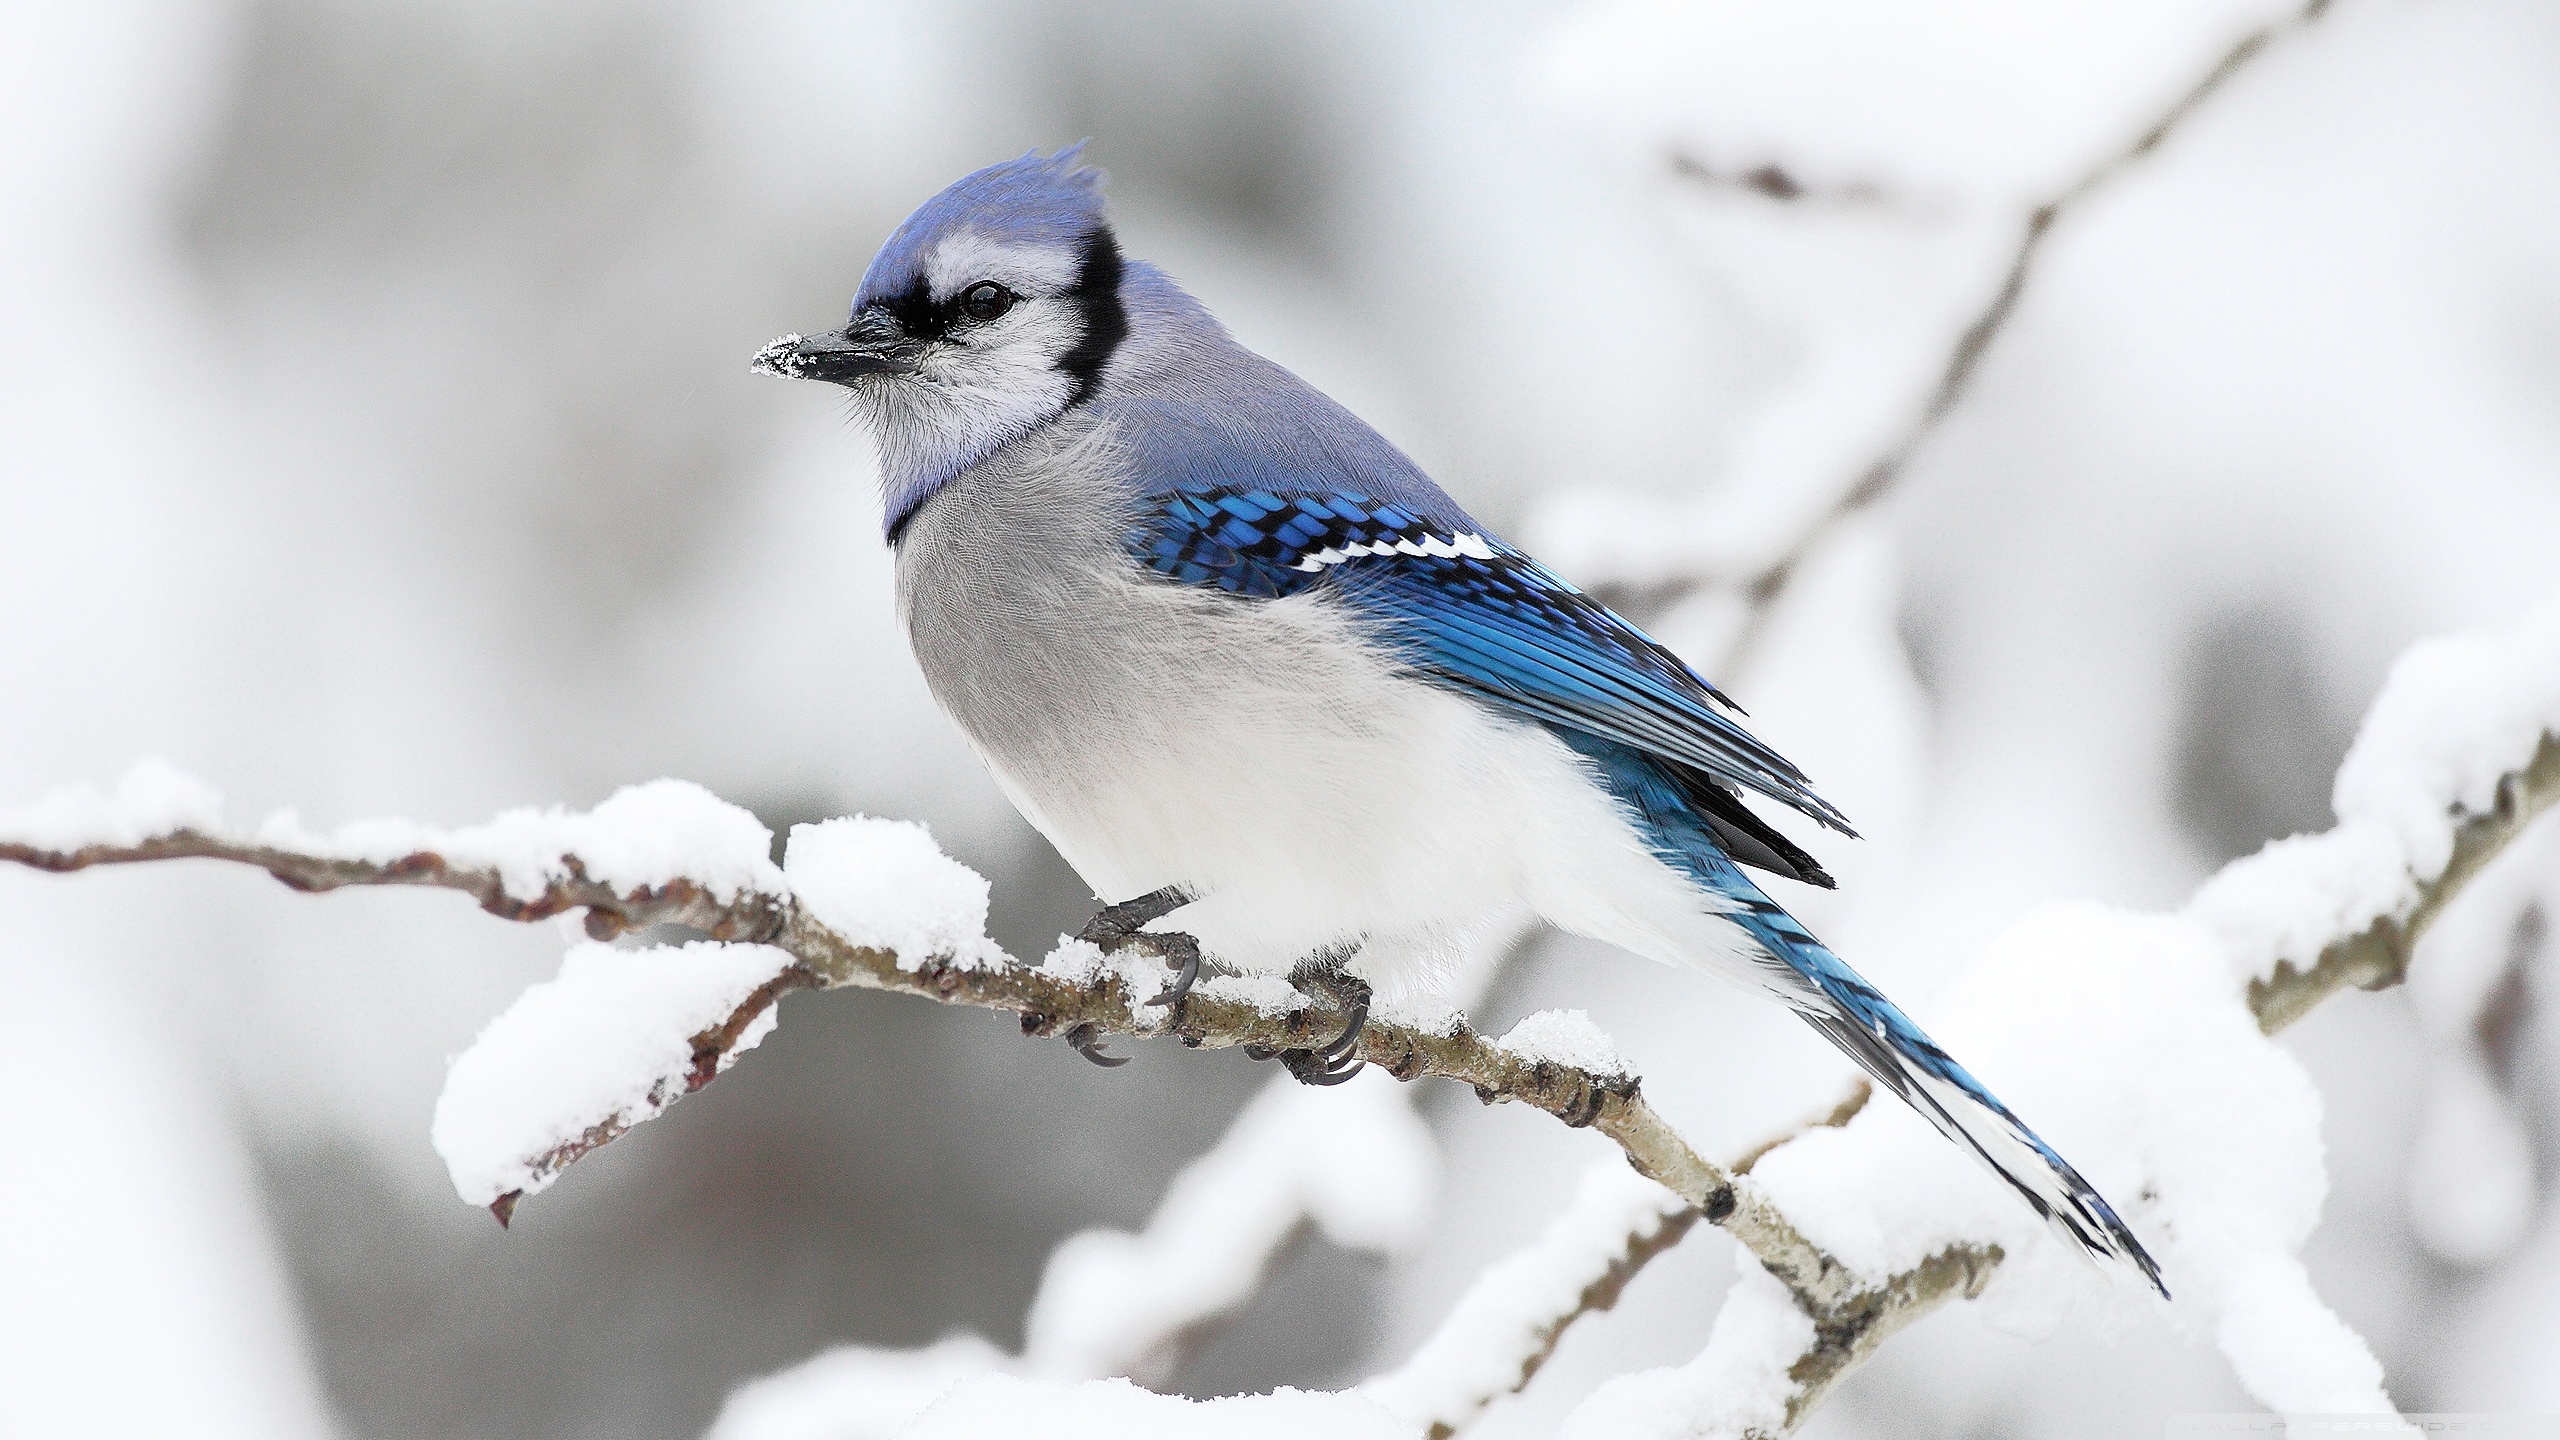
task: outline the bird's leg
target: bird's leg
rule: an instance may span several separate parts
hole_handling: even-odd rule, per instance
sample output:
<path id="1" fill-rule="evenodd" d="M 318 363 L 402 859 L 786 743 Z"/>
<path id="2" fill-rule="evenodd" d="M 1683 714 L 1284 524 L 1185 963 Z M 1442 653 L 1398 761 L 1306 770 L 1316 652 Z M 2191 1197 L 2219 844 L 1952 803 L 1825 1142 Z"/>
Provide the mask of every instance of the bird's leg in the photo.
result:
<path id="1" fill-rule="evenodd" d="M 1199 979 L 1203 958 L 1196 938 L 1179 932 L 1142 933 L 1142 928 L 1197 898 L 1184 887 L 1171 886 L 1103 908 L 1079 932 L 1077 938 L 1112 953 L 1129 944 L 1143 941 L 1177 971 L 1165 990 L 1143 1004 L 1154 1007 L 1178 1007 Z"/>
<path id="2" fill-rule="evenodd" d="M 1364 1028 L 1373 994 L 1372 986 L 1343 967 L 1340 956 L 1329 951 L 1300 967 L 1291 980 L 1303 989 L 1314 989 L 1343 1005 L 1347 1018 L 1341 1034 L 1322 1047 L 1278 1052 L 1282 1063 L 1301 1084 L 1336 1085 L 1348 1080 L 1366 1065 L 1357 1058 L 1358 1040 Z"/>
<path id="3" fill-rule="evenodd" d="M 1144 927 L 1196 898 L 1183 887 L 1169 886 L 1133 899 L 1106 906 L 1092 917 L 1075 937 L 1109 952 L 1116 950 Z"/>

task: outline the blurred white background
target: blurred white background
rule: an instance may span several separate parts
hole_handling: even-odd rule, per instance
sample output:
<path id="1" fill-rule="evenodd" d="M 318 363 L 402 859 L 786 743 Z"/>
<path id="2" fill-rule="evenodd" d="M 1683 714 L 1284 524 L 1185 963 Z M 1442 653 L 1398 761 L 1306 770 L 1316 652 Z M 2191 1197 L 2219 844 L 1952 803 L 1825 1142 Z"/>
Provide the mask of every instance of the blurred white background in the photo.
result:
<path id="1" fill-rule="evenodd" d="M 1805 917 L 1916 1012 L 1963 954 L 2045 897 L 2173 906 L 2219 862 L 2328 819 L 2328 780 L 2392 654 L 2422 634 L 2509 621 L 2560 574 L 2560 10 L 2531 0 L 2345 0 L 2251 56 L 2162 143 L 2066 209 L 1962 401 L 1867 510 L 1821 532 L 1775 605 L 1735 641 L 1742 580 L 1893 448 L 2010 265 L 2028 215 L 2126 147 L 2280 5 L 1745 5 L 982 0 L 938 4 L 20 0 L 0 6 L 0 805 L 160 754 L 223 787 L 236 811 L 463 820 L 674 773 L 786 823 L 859 810 L 918 819 L 996 882 L 996 938 L 1035 955 L 1092 900 L 1001 800 L 925 697 L 892 621 L 867 453 L 828 395 L 746 372 L 765 338 L 834 323 L 873 247 L 911 206 L 977 165 L 1090 134 L 1130 253 L 1165 264 L 1243 336 L 1370 418 L 1484 517 L 1616 596 L 1718 678 L 1871 837 L 1817 847 L 1844 883 Z M 852 993 L 801 998 L 740 1070 L 526 1206 L 510 1234 L 453 1200 L 424 1134 L 445 1059 L 557 957 L 557 938 L 428 894 L 292 895 L 257 875 L 161 868 L 67 879 L 0 872 L 0 976 L 16 1061 L 0 1137 L 0 1392 L 31 1435 L 698 1436 L 730 1387 L 841 1342 L 912 1346 L 962 1328 L 1013 1347 L 1047 1252 L 1087 1226 L 1134 1226 L 1262 1080 L 1244 1060 L 1153 1045 L 1109 1075 L 995 1017 Z M 2287 1036 L 2327 1094 L 2332 1192 L 2310 1265 L 2411 1409 L 2560 1408 L 2560 1237 L 2542 1200 L 2560 1144 L 2548 838 L 2512 857 L 2495 908 L 2442 932 L 2495 980 L 2463 996 L 2347 996 Z M 1263 1295 L 1154 1378 L 1192 1394 L 1345 1383 L 1403 1356 L 1486 1260 L 1537 1232 L 1603 1141 L 1430 1084 L 1416 1094 L 1445 1151 L 1440 1220 L 1385 1264 L 1306 1240 Z M 1895 1341 L 1816 1423 L 1819 1434 L 2154 1435 L 2172 1411 L 2248 1408 L 2216 1355 L 2160 1333 L 2003 1337 L 1957 1308 Z M 1543 937 L 1512 958 L 1476 1020 L 1489 1034 L 1547 1004 L 1589 1008 L 1701 1147 L 1730 1152 L 1836 1095 L 1845 1067 L 1802 1028 L 1686 976 Z M 1485 1433 L 1540 1434 L 1601 1377 L 1695 1354 L 1733 1267 L 1726 1241 L 1701 1230 L 1589 1326 Z M 2474 1224 L 2429 1214 L 2499 1184 L 2514 1192 Z"/>

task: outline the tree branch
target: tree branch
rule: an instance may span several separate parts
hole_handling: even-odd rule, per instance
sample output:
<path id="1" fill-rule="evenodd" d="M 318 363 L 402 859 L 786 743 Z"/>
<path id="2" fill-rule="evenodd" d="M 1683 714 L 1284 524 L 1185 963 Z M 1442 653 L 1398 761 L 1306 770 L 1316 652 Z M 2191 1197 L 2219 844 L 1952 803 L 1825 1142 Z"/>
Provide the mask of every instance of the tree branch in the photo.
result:
<path id="1" fill-rule="evenodd" d="M 795 957 L 787 988 L 866 988 L 1017 1014 L 1026 1035 L 1173 1035 L 1192 1047 L 1307 1048 L 1338 1033 L 1346 1017 L 1332 1003 L 1313 999 L 1278 1015 L 1206 985 L 1170 1014 L 1142 1006 L 1116 972 L 1088 985 L 1050 968 L 938 956 L 910 957 L 848 940 L 785 892 L 743 887 L 726 900 L 689 878 L 624 889 L 596 881 L 576 855 L 558 856 L 560 872 L 530 895 L 511 889 L 498 869 L 453 863 L 426 849 L 387 860 L 354 859 L 186 828 L 132 842 L 52 850 L 23 840 L 0 840 L 0 859 L 59 874 L 104 866 L 181 859 L 211 859 L 252 866 L 301 891 L 322 891 L 357 885 L 420 886 L 461 891 L 500 918 L 526 922 L 584 909 L 587 933 L 601 939 L 657 923 L 687 926 L 718 940 L 768 943 Z M 1601 1074 L 1508 1051 L 1460 1024 L 1445 1035 L 1374 1018 L 1360 1036 L 1358 1055 L 1404 1081 L 1431 1074 L 1468 1084 L 1484 1103 L 1519 1102 L 1610 1137 L 1639 1172 L 1661 1183 L 1739 1239 L 1808 1305 L 1836 1304 L 1855 1289 L 1848 1272 L 1810 1243 L 1755 1188 L 1697 1152 L 1643 1100 L 1635 1077 Z M 697 1038 L 695 1071 L 707 1081 L 738 1036 L 772 999 L 764 996 Z M 600 1125 L 560 1147 L 544 1162 L 554 1170 L 613 1140 L 625 1127 Z M 502 1196 L 495 1208 L 504 1220 L 516 1197 Z"/>
<path id="2" fill-rule="evenodd" d="M 2470 882 L 2537 818 L 2560 802 L 2560 735 L 2545 734 L 2527 764 L 2499 781 L 2492 808 L 2457 825 L 2451 857 L 2438 876 L 2417 886 L 2407 907 L 2327 946 L 2308 969 L 2278 963 L 2271 978 L 2251 982 L 2246 1001 L 2264 1033 L 2273 1034 L 2345 988 L 2381 989 L 2400 982 L 2422 936 Z M 1814 1322 L 1814 1340 L 1787 1371 L 1795 1387 L 1788 1401 L 1786 1427 L 1792 1431 L 1890 1337 L 1952 1299 L 1977 1297 L 2005 1256 L 1997 1245 L 1953 1246 L 1878 1286 L 1853 1288 L 1825 1302 L 1807 1305 L 1803 1288 L 1796 1289 L 1799 1305 Z M 1434 1440 L 1449 1436 L 1503 1392 L 1524 1389 L 1578 1319 L 1612 1307 L 1639 1269 L 1683 1238 L 1698 1216 L 1692 1208 L 1674 1213 L 1658 1229 L 1630 1228 L 1615 1253 L 1593 1267 L 1590 1283 L 1550 1317 L 1525 1327 L 1518 1366 L 1501 1389 L 1474 1395 L 1466 1406 L 1442 1399 L 1427 1420 Z M 1762 1156 L 1814 1129 L 1845 1125 L 1869 1103 L 1873 1089 L 1862 1079 L 1831 1111 L 1751 1148 L 1726 1168 L 1729 1176 L 1746 1176 Z M 1458 1332 L 1487 1300 L 1470 1289 L 1431 1343 Z M 1518 1264 L 1557 1245 L 1553 1233 L 1503 1263 Z M 1370 1384 L 1392 1396 L 1405 1370 Z"/>
<path id="3" fill-rule="evenodd" d="M 1992 346 L 2012 318 L 2052 232 L 2062 219 L 2155 150 L 2277 40 L 2320 19 L 2330 0 L 2307 0 L 2300 10 L 2242 36 L 2126 146 L 2106 156 L 2067 187 L 2028 212 L 2000 284 L 1951 345 L 1936 381 L 1904 428 L 1858 476 L 1777 555 L 1737 585 L 1750 609 L 1723 662 L 1728 670 L 1747 661 L 1777 601 L 1813 553 L 1846 522 L 1887 495 L 1916 456 L 1965 396 Z M 1683 152 L 1670 158 L 1674 173 L 1691 182 L 1744 188 L 1784 203 L 1816 201 L 1877 203 L 1884 193 L 1865 186 L 1833 191 L 1809 188 L 1776 163 L 1738 175 L 1729 174 Z M 1629 601 L 1659 607 L 1673 602 L 1701 582 L 1647 588 Z"/>
<path id="4" fill-rule="evenodd" d="M 2246 998 L 2264 1033 L 2272 1034 L 2297 1020 L 2329 996 L 2349 987 L 2380 991 L 2400 983 L 2423 935 L 2469 882 L 2560 797 L 2560 736 L 2545 734 L 2527 766 L 2500 779 L 2491 811 L 2466 819 L 2456 830 L 2452 855 L 2440 876 L 2419 886 L 2417 902 L 2403 915 L 2380 917 L 2359 933 L 2326 948 L 2308 970 L 2279 962 L 2270 978 L 2252 981 Z"/>
<path id="5" fill-rule="evenodd" d="M 2407 906 L 2326 947 L 2308 970 L 2279 963 L 2272 979 L 2251 982 L 2246 1000 L 2263 1033 L 2272 1035 L 2311 1011 L 2323 1000 L 2351 987 L 2381 989 L 2400 982 L 2419 939 L 2466 886 L 2538 817 L 2560 802 L 2560 733 L 2544 733 L 2528 763 L 2499 781 L 2492 810 L 2467 818 L 2457 828 L 2452 856 L 2439 875 L 2419 883 Z M 1951 1300 L 1978 1295 L 2004 1256 L 1996 1245 L 1954 1247 L 1874 1288 L 1858 1290 L 1836 1305 L 1807 1309 L 1816 1325 L 1816 1343 L 1788 1372 L 1797 1387 L 1787 1402 L 1787 1430 L 1792 1431 L 1888 1337 Z"/>
<path id="6" fill-rule="evenodd" d="M 675 1081 L 686 1094 L 714 1078 L 762 1014 L 791 989 L 854 986 L 1015 1013 L 1026 1034 L 1172 1035 L 1193 1046 L 1304 1047 L 1335 1034 L 1345 1017 L 1331 1003 L 1310 999 L 1282 1013 L 1261 1008 L 1211 981 L 1168 1015 L 1134 1003 L 1128 982 L 1112 967 L 1091 978 L 994 955 L 906 957 L 850 939 L 812 913 L 779 883 L 716 885 L 682 875 L 620 886 L 595 878 L 576 854 L 550 856 L 540 885 L 526 885 L 521 870 L 457 862 L 432 848 L 380 860 L 184 827 L 130 841 L 55 848 L 26 838 L 0 839 L 0 859 L 55 873 L 155 860 L 210 859 L 252 866 L 303 892 L 369 884 L 460 890 L 499 917 L 525 922 L 584 909 L 587 933 L 601 939 L 647 925 L 680 924 L 724 941 L 766 943 L 793 960 L 691 1041 L 691 1063 Z M 1627 1227 L 1622 1244 L 1551 1318 L 1530 1326 L 1507 1388 L 1527 1383 L 1578 1317 L 1613 1304 L 1633 1275 L 1703 1218 L 1728 1230 L 1779 1280 L 1813 1324 L 1813 1341 L 1790 1366 L 1786 1427 L 1791 1430 L 1889 1337 L 1950 1299 L 1978 1294 L 2004 1257 L 1996 1245 L 1957 1245 L 1872 1286 L 1810 1242 L 1747 1176 L 1771 1145 L 1758 1146 L 1729 1168 L 1702 1157 L 1642 1100 L 1636 1080 L 1531 1057 L 1484 1039 L 1460 1022 L 1442 1033 L 1377 1019 L 1360 1038 L 1360 1057 L 1406 1081 L 1428 1073 L 1465 1082 L 1487 1103 L 1516 1100 L 1611 1137 L 1634 1168 L 1686 1202 L 1656 1225 Z M 2263 1031 L 2273 1033 L 2342 989 L 2396 984 L 2424 933 L 2471 881 L 2560 798 L 2560 734 L 2543 733 L 2527 760 L 2495 785 L 2490 810 L 2459 821 L 2439 873 L 2415 883 L 2397 908 L 2324 947 L 2309 967 L 2277 964 L 2249 986 L 2248 1005 Z M 630 1122 L 593 1125 L 540 1161 L 546 1174 L 613 1140 Z M 1857 1092 L 1814 1125 L 1844 1124 L 1868 1098 Z M 520 1196 L 510 1192 L 491 1206 L 503 1222 Z"/>

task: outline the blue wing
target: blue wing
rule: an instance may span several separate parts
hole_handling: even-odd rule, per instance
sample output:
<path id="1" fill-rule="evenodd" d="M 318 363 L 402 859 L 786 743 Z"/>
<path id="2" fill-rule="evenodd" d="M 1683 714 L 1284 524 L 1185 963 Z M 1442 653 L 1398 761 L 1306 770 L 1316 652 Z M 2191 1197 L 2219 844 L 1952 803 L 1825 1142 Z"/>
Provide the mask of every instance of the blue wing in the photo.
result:
<path id="1" fill-rule="evenodd" d="M 1418 515 L 1410 507 L 1345 491 L 1311 494 L 1228 485 L 1171 490 L 1146 501 L 1127 539 L 1136 560 L 1172 580 L 1254 598 L 1275 598 L 1329 585 L 1421 674 L 1520 716 L 1625 745 L 1788 805 L 1834 829 L 1854 835 L 1839 812 L 1815 793 L 1801 771 L 1730 718 L 1735 707 L 1669 650 L 1523 553 L 1491 537 Z M 1749 830 L 1748 812 L 1734 802 L 1729 819 Z M 1805 858 L 1769 834 L 1782 855 Z"/>

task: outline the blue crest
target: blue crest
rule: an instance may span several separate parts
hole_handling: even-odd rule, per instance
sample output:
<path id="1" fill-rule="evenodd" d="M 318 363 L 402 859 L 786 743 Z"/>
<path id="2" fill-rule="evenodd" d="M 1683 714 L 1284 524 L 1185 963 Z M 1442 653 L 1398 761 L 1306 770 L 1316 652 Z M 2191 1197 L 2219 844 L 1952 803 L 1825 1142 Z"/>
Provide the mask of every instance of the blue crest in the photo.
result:
<path id="1" fill-rule="evenodd" d="M 1103 171 L 1081 163 L 1082 140 L 1045 157 L 1035 150 L 1017 159 L 986 167 L 955 182 L 910 215 L 880 249 L 863 276 L 853 307 L 857 311 L 877 299 L 907 292 L 921 275 L 924 256 L 946 235 L 971 228 L 997 238 L 1033 244 L 1074 245 L 1104 223 Z"/>

